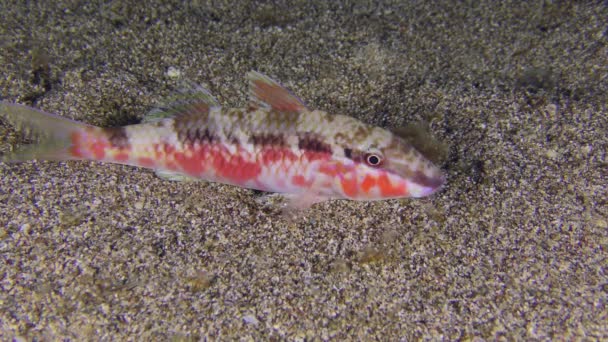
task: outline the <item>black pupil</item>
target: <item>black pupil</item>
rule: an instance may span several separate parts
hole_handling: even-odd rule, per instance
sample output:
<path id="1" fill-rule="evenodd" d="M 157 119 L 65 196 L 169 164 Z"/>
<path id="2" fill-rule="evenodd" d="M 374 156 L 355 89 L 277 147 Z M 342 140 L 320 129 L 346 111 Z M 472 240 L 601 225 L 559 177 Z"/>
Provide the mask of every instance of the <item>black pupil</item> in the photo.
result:
<path id="1" fill-rule="evenodd" d="M 379 157 L 375 155 L 372 155 L 368 156 L 367 160 L 370 165 L 378 165 L 380 161 Z"/>

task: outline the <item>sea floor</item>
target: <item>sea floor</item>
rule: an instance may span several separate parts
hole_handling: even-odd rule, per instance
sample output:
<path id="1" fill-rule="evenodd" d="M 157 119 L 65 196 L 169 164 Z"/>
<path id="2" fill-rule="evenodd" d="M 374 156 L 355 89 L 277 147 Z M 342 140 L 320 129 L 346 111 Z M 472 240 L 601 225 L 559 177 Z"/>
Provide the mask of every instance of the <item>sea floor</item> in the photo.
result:
<path id="1" fill-rule="evenodd" d="M 375 4 L 371 2 L 277 1 L 273 2 L 193 1 L 76 1 L 5 1 L 0 2 L 0 98 L 96 125 L 111 126 L 134 123 L 175 89 L 178 76 L 206 86 L 229 108 L 247 102 L 245 72 L 255 69 L 281 81 L 312 108 L 348 115 L 385 128 L 425 125 L 446 150 L 440 162 L 447 176 L 447 186 L 429 198 L 366 202 L 334 201 L 318 204 L 294 219 L 261 202 L 259 192 L 203 182 L 174 183 L 157 178 L 151 170 L 92 162 L 34 162 L 0 165 L 0 339 L 45 340 L 288 340 L 541 339 L 608 339 L 608 223 L 606 150 L 608 146 L 608 9 L 605 2 L 542 1 L 538 2 L 456 2 L 398 1 Z M 6 152 L 23 141 L 11 127 L 0 122 L 0 152 Z"/>

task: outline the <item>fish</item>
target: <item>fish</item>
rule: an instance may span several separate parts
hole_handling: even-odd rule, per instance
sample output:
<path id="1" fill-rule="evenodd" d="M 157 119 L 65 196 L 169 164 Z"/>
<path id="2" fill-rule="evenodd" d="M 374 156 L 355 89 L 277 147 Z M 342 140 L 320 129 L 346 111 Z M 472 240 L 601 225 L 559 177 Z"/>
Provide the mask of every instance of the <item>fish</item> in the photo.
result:
<path id="1" fill-rule="evenodd" d="M 276 81 L 256 71 L 250 71 L 246 77 L 249 83 L 249 102 L 242 108 L 225 108 L 202 86 L 194 86 L 179 92 L 165 105 L 153 110 L 138 124 L 108 128 L 94 126 L 52 114 L 24 105 L 0 101 L 0 116 L 18 129 L 28 132 L 36 143 L 23 146 L 1 157 L 1 162 L 22 162 L 32 160 L 87 160 L 123 164 L 155 170 L 160 177 L 175 180 L 195 179 L 282 194 L 290 198 L 294 207 L 306 208 L 316 203 L 334 199 L 367 201 L 429 196 L 442 187 L 446 179 L 441 169 L 426 158 L 409 143 L 389 130 L 367 124 L 350 116 L 309 109 L 301 100 Z"/>

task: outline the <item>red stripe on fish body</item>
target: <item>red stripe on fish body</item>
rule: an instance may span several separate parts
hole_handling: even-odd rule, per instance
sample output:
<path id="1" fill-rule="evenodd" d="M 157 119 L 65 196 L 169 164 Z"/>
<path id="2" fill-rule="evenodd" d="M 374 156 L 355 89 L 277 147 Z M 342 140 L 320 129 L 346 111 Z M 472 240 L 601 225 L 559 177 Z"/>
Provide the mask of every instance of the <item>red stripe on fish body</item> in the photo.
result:
<path id="1" fill-rule="evenodd" d="M 71 147 L 69 151 L 75 159 L 89 159 L 93 160 L 106 161 L 106 154 L 109 150 L 110 143 L 109 142 L 106 135 L 102 133 L 104 130 L 96 127 L 91 127 L 81 131 L 73 132 L 70 138 L 71 140 Z"/>

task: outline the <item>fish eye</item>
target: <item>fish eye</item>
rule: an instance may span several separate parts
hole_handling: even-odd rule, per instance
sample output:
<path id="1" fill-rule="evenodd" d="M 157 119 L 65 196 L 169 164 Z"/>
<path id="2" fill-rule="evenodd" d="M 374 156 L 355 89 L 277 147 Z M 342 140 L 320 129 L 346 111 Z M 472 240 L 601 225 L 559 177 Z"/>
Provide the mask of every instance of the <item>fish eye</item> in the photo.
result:
<path id="1" fill-rule="evenodd" d="M 367 153 L 365 156 L 365 160 L 367 164 L 368 165 L 374 167 L 378 166 L 382 163 L 383 159 L 380 154 L 374 153 Z"/>

